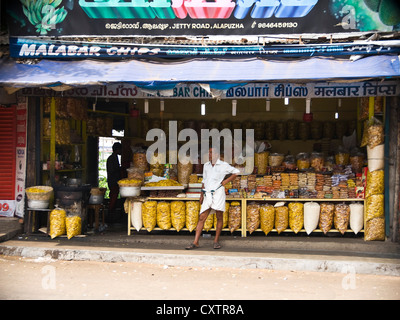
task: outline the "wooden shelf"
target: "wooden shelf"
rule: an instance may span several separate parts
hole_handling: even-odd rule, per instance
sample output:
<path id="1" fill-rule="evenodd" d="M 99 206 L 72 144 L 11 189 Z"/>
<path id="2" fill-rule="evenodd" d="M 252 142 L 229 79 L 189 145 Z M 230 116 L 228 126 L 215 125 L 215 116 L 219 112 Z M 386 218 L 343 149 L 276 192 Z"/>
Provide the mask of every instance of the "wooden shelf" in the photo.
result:
<path id="1" fill-rule="evenodd" d="M 235 231 L 241 232 L 241 237 L 247 237 L 248 230 L 247 229 L 247 206 L 248 202 L 256 201 L 275 202 L 286 202 L 284 201 L 293 202 L 364 202 L 365 199 L 356 198 L 346 199 L 325 199 L 303 198 L 265 198 L 261 199 L 247 198 L 226 198 L 226 201 L 237 201 L 241 202 L 241 227 Z M 152 197 L 148 197 L 147 200 L 158 201 L 199 201 L 199 198 L 190 198 L 162 197 L 158 198 Z M 129 205 L 128 216 L 128 235 L 131 235 L 131 230 L 137 230 L 131 226 L 131 205 Z M 167 230 L 162 229 L 157 227 L 152 230 L 173 231 L 177 232 L 175 228 L 171 228 Z M 340 231 L 333 228 L 327 232 L 330 233 L 337 233 Z M 295 232 L 289 228 L 282 231 L 283 232 Z M 259 227 L 253 232 L 263 232 Z M 324 232 L 320 229 L 316 229 L 312 232 Z M 348 229 L 345 233 L 353 233 L 352 229 Z M 301 233 L 306 233 L 305 229 L 298 231 Z M 221 230 L 224 231 L 229 231 L 228 227 Z M 188 228 L 182 228 L 183 231 L 188 231 Z M 276 229 L 272 229 L 271 232 L 277 232 Z M 215 231 L 215 228 L 211 228 L 210 231 Z M 130 198 L 132 202 L 136 198 Z M 141 230 L 146 230 L 145 228 L 141 228 Z M 364 229 L 359 232 L 363 233 Z M 364 210 L 365 213 L 365 207 Z"/>

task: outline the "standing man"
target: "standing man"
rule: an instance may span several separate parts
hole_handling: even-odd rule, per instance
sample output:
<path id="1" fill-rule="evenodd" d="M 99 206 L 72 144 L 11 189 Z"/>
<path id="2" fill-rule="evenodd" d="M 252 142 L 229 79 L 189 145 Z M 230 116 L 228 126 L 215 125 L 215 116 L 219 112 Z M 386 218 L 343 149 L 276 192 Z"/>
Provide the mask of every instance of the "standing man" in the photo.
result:
<path id="1" fill-rule="evenodd" d="M 108 186 L 110 191 L 109 196 L 110 199 L 109 204 L 109 213 L 115 210 L 117 200 L 119 192 L 119 187 L 118 182 L 121 178 L 121 169 L 118 157 L 122 152 L 122 144 L 117 142 L 112 145 L 113 153 L 108 157 L 106 166 L 107 168 L 107 178 Z"/>
<path id="2" fill-rule="evenodd" d="M 234 180 L 237 175 L 240 171 L 227 163 L 219 159 L 219 151 L 215 148 L 209 148 L 209 161 L 205 163 L 203 169 L 202 192 L 200 199 L 201 206 L 199 220 L 196 228 L 195 241 L 185 249 L 189 250 L 199 248 L 199 239 L 204 226 L 204 224 L 211 210 L 214 209 L 216 213 L 217 219 L 216 233 L 213 245 L 214 249 L 219 249 L 222 247 L 219 243 L 219 237 L 221 233 L 223 224 L 223 213 L 225 209 L 225 200 L 226 198 L 224 185 Z M 231 174 L 228 178 L 224 179 L 227 174 Z"/>

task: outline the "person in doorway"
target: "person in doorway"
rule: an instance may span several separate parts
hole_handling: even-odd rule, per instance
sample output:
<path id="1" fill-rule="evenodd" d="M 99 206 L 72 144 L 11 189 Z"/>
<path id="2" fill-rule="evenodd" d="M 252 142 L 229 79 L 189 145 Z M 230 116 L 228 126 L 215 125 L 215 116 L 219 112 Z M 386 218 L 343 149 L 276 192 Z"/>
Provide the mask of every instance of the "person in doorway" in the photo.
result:
<path id="1" fill-rule="evenodd" d="M 215 148 L 209 148 L 209 161 L 205 163 L 203 169 L 202 192 L 200 199 L 201 208 L 194 241 L 185 249 L 189 250 L 199 248 L 199 240 L 206 220 L 212 209 L 215 210 L 217 221 L 216 231 L 213 245 L 214 249 L 220 249 L 219 238 L 222 230 L 223 222 L 223 213 L 225 209 L 225 200 L 226 198 L 224 185 L 234 180 L 237 175 L 240 171 L 230 165 L 226 162 L 220 160 L 218 150 Z M 229 174 L 231 174 L 228 178 L 224 178 Z"/>
<path id="2" fill-rule="evenodd" d="M 109 195 L 110 200 L 109 203 L 109 212 L 113 212 L 115 209 L 119 192 L 119 187 L 118 182 L 121 178 L 121 169 L 118 157 L 122 152 L 122 144 L 117 142 L 113 144 L 112 148 L 113 152 L 107 159 L 106 168 L 107 166 L 107 179 L 109 190 L 110 190 Z"/>

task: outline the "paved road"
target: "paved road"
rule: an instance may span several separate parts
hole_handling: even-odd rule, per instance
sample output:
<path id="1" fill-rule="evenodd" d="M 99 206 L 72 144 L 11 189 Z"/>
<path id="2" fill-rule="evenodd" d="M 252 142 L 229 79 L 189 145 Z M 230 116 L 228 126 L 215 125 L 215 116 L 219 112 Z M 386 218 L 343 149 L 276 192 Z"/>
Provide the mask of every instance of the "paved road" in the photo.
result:
<path id="1" fill-rule="evenodd" d="M 114 263 L 91 261 L 65 261 L 42 258 L 31 259 L 18 257 L 0 256 L 0 299 L 127 299 L 143 299 L 147 300 L 182 299 L 196 300 L 205 299 L 217 300 L 222 299 L 254 300 L 265 299 L 385 299 L 400 300 L 400 277 L 382 276 L 355 274 L 352 270 L 345 270 L 341 273 L 278 271 L 255 269 L 184 267 L 138 263 L 118 262 Z"/>

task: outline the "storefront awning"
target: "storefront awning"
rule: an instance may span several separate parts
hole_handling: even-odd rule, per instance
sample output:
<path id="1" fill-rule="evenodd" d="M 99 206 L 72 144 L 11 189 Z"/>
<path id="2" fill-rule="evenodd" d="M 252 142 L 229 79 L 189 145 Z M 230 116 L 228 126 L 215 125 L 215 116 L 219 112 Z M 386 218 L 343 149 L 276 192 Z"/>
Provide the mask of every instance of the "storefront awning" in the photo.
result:
<path id="1" fill-rule="evenodd" d="M 173 88 L 176 84 L 184 82 L 210 84 L 211 88 L 225 90 L 232 86 L 254 81 L 299 81 L 310 80 L 314 81 L 339 79 L 343 80 L 373 78 L 391 78 L 400 76 L 400 65 L 399 56 L 382 55 L 363 58 L 355 61 L 329 58 L 313 58 L 301 60 L 266 60 L 259 58 L 227 59 L 190 59 L 177 61 L 143 60 L 115 61 L 88 60 L 74 61 L 64 61 L 42 60 L 36 64 L 21 64 L 9 59 L 0 62 L 0 86 L 16 88 L 33 87 L 52 88 L 58 90 L 63 90 L 62 88 L 119 83 L 132 83 L 139 87 L 150 90 L 164 90 Z"/>

